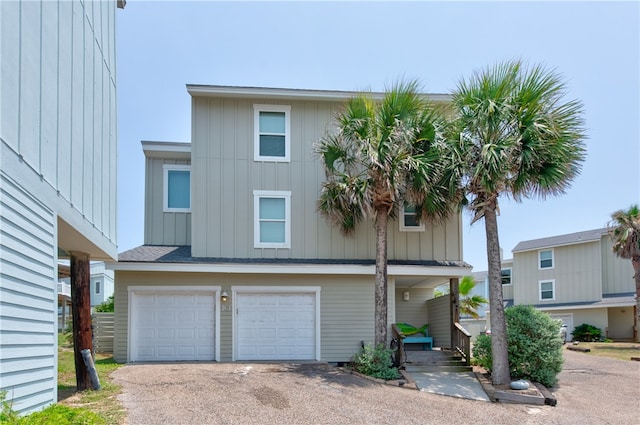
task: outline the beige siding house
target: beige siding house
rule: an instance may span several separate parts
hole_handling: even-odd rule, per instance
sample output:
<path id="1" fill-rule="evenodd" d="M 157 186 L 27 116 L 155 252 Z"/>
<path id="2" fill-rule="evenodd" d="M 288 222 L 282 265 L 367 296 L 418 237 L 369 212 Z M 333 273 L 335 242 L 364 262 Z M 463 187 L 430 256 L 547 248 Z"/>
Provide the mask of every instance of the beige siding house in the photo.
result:
<path id="1" fill-rule="evenodd" d="M 57 402 L 57 321 L 58 259 L 68 258 L 70 252 L 81 252 L 96 260 L 114 260 L 116 256 L 116 162 L 117 154 L 115 50 L 116 7 L 123 7 L 124 1 L 0 1 L 0 35 L 2 39 L 0 138 L 0 391 L 4 392 L 12 408 L 23 415 Z"/>
<path id="2" fill-rule="evenodd" d="M 333 117 L 352 92 L 188 85 L 188 91 L 192 97 L 192 143 L 142 142 L 146 158 L 145 245 L 122 253 L 114 267 L 116 284 L 116 331 L 114 358 L 120 362 L 193 360 L 222 361 L 259 360 L 317 360 L 337 362 L 348 361 L 363 341 L 374 341 L 374 281 L 375 235 L 372 223 L 363 223 L 352 237 L 345 237 L 317 214 L 315 207 L 324 175 L 319 159 L 313 155 L 313 143 L 334 126 Z M 467 274 L 471 268 L 462 261 L 461 216 L 454 216 L 444 226 L 416 225 L 409 209 L 401 210 L 389 230 L 389 323 L 400 320 L 423 325 L 428 319 L 427 302 L 436 286 Z M 447 102 L 447 96 L 431 96 L 435 102 Z"/>
<path id="3" fill-rule="evenodd" d="M 520 242 L 513 250 L 513 280 L 512 285 L 513 303 L 531 305 L 563 321 L 569 327 L 569 335 L 575 326 L 585 323 L 601 328 L 608 338 L 621 340 L 634 338 L 634 326 L 635 288 L 633 277 L 633 269 L 629 261 L 617 258 L 612 251 L 612 242 L 606 228 Z"/>

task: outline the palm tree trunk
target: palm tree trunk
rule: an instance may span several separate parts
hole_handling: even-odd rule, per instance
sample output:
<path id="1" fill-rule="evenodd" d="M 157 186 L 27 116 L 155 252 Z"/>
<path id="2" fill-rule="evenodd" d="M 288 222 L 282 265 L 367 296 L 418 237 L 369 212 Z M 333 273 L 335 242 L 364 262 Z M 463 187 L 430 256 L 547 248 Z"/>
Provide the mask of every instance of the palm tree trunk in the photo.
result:
<path id="1" fill-rule="evenodd" d="M 635 323 L 634 330 L 634 337 L 636 342 L 640 342 L 640 256 L 632 256 L 632 263 L 634 271 L 634 275 L 636 291 L 636 302 L 634 319 Z"/>
<path id="2" fill-rule="evenodd" d="M 376 265 L 375 288 L 375 346 L 382 344 L 386 346 L 387 338 L 387 325 L 388 293 L 387 280 L 387 235 L 388 213 L 385 209 L 377 211 L 375 220 L 376 238 Z"/>
<path id="3" fill-rule="evenodd" d="M 506 326 L 501 279 L 501 258 L 498 233 L 497 218 L 495 208 L 487 208 L 484 213 L 485 228 L 486 232 L 489 282 L 490 316 L 492 357 L 492 381 L 494 385 L 505 385 L 510 383 L 510 377 L 507 344 Z"/>

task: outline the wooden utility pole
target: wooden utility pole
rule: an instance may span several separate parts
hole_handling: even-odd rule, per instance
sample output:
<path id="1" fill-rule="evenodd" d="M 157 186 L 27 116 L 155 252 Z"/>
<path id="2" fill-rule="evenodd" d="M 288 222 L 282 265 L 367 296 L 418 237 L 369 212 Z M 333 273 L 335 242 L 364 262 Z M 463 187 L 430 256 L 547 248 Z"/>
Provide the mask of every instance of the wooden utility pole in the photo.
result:
<path id="1" fill-rule="evenodd" d="M 91 320 L 90 283 L 90 255 L 80 252 L 70 252 L 70 272 L 73 328 L 74 355 L 76 375 L 77 390 L 82 391 L 91 388 L 90 378 L 82 356 L 82 350 L 87 349 L 93 351 Z"/>

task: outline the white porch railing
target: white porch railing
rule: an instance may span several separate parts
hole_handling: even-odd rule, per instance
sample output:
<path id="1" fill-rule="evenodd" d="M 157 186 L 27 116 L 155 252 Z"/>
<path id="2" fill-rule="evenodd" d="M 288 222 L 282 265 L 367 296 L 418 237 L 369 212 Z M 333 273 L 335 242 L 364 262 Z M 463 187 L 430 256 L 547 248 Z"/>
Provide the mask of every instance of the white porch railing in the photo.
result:
<path id="1" fill-rule="evenodd" d="M 70 297 L 71 297 L 71 288 L 70 284 L 62 282 L 58 282 L 57 286 L 58 294 L 60 295 L 64 295 Z"/>

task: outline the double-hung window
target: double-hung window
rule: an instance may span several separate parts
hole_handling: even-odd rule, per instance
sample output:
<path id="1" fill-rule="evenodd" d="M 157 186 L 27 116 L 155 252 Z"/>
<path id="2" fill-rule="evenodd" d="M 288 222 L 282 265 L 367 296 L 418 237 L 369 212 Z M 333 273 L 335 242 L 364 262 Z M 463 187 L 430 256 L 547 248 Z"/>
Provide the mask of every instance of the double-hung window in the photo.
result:
<path id="1" fill-rule="evenodd" d="M 416 207 L 412 205 L 407 204 L 403 204 L 400 210 L 400 231 L 424 231 L 425 227 L 423 223 L 418 223 L 417 216 Z"/>
<path id="2" fill-rule="evenodd" d="M 290 204 L 291 192 L 287 191 L 254 191 L 254 246 L 257 248 L 290 248 Z"/>
<path id="3" fill-rule="evenodd" d="M 539 281 L 539 291 L 540 301 L 555 300 L 555 280 L 547 280 L 543 281 Z"/>
<path id="4" fill-rule="evenodd" d="M 190 203 L 191 199 L 191 188 L 190 165 L 166 164 L 163 166 L 164 174 L 164 185 L 163 208 L 164 212 L 191 212 L 191 207 Z"/>
<path id="5" fill-rule="evenodd" d="M 512 283 L 512 269 L 510 268 L 506 268 L 501 270 L 501 281 L 502 285 L 511 285 Z"/>
<path id="6" fill-rule="evenodd" d="M 291 107 L 287 105 L 260 105 L 256 104 L 254 107 L 254 161 L 290 162 L 290 115 Z"/>
<path id="7" fill-rule="evenodd" d="M 539 260 L 539 268 L 540 270 L 545 269 L 553 269 L 554 267 L 554 259 L 553 250 L 540 250 L 539 252 L 538 250 Z"/>

